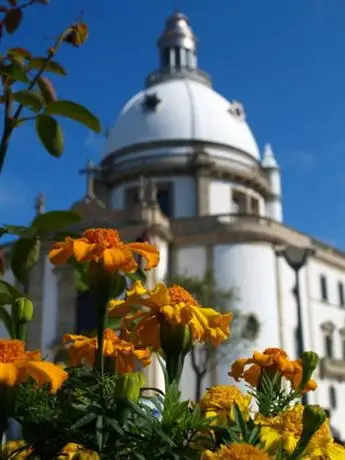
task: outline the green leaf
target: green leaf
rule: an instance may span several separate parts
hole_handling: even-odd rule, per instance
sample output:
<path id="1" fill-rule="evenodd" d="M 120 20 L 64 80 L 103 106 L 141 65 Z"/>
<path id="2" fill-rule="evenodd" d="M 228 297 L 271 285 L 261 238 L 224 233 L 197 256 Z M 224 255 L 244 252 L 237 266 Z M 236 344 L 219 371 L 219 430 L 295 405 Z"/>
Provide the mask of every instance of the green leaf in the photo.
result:
<path id="1" fill-rule="evenodd" d="M 40 77 L 37 82 L 38 87 L 40 91 L 41 95 L 44 100 L 46 104 L 48 104 L 56 100 L 56 93 L 52 83 L 45 77 Z"/>
<path id="2" fill-rule="evenodd" d="M 136 281 L 140 281 L 143 283 L 145 283 L 147 277 L 144 271 L 140 269 L 139 269 L 134 273 L 127 273 L 126 276 L 134 282 Z"/>
<path id="3" fill-rule="evenodd" d="M 77 422 L 72 425 L 70 429 L 73 431 L 77 429 L 79 429 L 87 425 L 91 422 L 95 420 L 97 416 L 94 412 L 90 412 L 92 413 L 88 413 L 77 421 Z"/>
<path id="4" fill-rule="evenodd" d="M 30 91 L 24 90 L 22 90 L 12 94 L 13 99 L 20 104 L 35 112 L 39 112 L 42 108 L 43 106 L 42 99 L 36 94 Z"/>
<path id="5" fill-rule="evenodd" d="M 98 118 L 93 115 L 90 111 L 83 106 L 74 102 L 65 100 L 58 100 L 53 102 L 46 107 L 45 112 L 50 115 L 60 115 L 71 119 L 81 123 L 97 133 L 101 132 L 101 127 Z"/>
<path id="6" fill-rule="evenodd" d="M 8 76 L 13 80 L 18 81 L 25 83 L 29 81 L 25 71 L 24 67 L 21 62 L 14 58 L 12 58 L 12 62 L 3 68 L 2 72 Z"/>
<path id="7" fill-rule="evenodd" d="M 31 225 L 34 227 L 39 235 L 56 231 L 73 225 L 79 223 L 82 219 L 80 215 L 75 212 L 71 211 L 52 211 L 42 214 L 41 214 L 34 218 Z"/>
<path id="8" fill-rule="evenodd" d="M 13 328 L 13 322 L 10 314 L 7 310 L 2 304 L 0 307 L 0 322 L 2 322 L 4 324 L 7 331 L 11 339 L 12 338 L 14 337 Z"/>
<path id="9" fill-rule="evenodd" d="M 31 59 L 32 57 L 31 53 L 25 49 L 23 48 L 19 48 L 19 47 L 17 48 L 12 48 L 7 51 L 7 55 L 26 59 Z"/>
<path id="10" fill-rule="evenodd" d="M 24 284 L 28 281 L 28 274 L 30 269 L 35 265 L 39 258 L 40 252 L 40 240 L 36 237 L 32 238 L 27 238 L 19 239 L 14 245 L 12 250 L 11 267 L 14 274 L 18 281 Z"/>
<path id="11" fill-rule="evenodd" d="M 30 227 L 19 226 L 9 225 L 3 225 L 3 229 L 0 229 L 5 233 L 16 235 L 22 237 L 30 237 L 35 235 L 35 230 Z"/>
<path id="12" fill-rule="evenodd" d="M 15 299 L 23 296 L 15 287 L 3 280 L 0 280 L 0 305 L 10 305 Z"/>
<path id="13" fill-rule="evenodd" d="M 237 425 L 240 430 L 244 441 L 247 441 L 248 433 L 248 432 L 245 421 L 244 421 L 242 413 L 239 407 L 235 402 L 234 404 L 234 413 L 235 421 Z"/>
<path id="14" fill-rule="evenodd" d="M 7 33 L 12 34 L 16 31 L 20 24 L 22 20 L 23 14 L 21 9 L 10 9 L 5 16 L 4 21 L 4 23 Z"/>
<path id="15" fill-rule="evenodd" d="M 41 114 L 36 119 L 36 131 L 39 138 L 41 142 L 45 148 L 51 155 L 55 157 L 59 157 L 63 153 L 64 145 L 63 133 L 61 127 L 55 119 L 47 115 Z"/>
<path id="16" fill-rule="evenodd" d="M 65 76 L 67 74 L 64 68 L 58 63 L 54 61 L 48 61 L 47 63 L 47 59 L 48 58 L 45 57 L 41 58 L 32 58 L 29 64 L 29 68 L 33 70 L 41 70 L 44 66 L 44 71 L 47 72 L 51 72 L 56 74 Z"/>

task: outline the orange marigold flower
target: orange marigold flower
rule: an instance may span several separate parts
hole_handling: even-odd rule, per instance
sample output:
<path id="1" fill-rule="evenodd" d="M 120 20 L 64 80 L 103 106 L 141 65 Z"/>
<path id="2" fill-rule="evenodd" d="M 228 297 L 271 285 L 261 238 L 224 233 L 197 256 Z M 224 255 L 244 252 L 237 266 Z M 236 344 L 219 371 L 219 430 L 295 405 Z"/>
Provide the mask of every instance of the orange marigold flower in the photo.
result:
<path id="1" fill-rule="evenodd" d="M 39 351 L 26 351 L 24 342 L 19 340 L 14 340 L 0 339 L 0 384 L 4 384 L 5 386 L 12 387 L 29 379 L 33 378 L 39 386 L 49 383 L 51 388 L 51 392 L 54 393 L 60 388 L 68 376 L 67 372 L 54 364 L 49 362 L 42 361 L 41 355 Z"/>
<path id="2" fill-rule="evenodd" d="M 74 258 L 78 262 L 93 262 L 100 263 L 108 272 L 120 270 L 126 272 L 132 272 L 136 270 L 138 265 L 134 257 L 133 253 L 137 253 L 146 260 L 146 269 L 148 270 L 157 266 L 159 262 L 159 252 L 157 247 L 148 243 L 137 242 L 131 243 L 124 243 L 120 237 L 118 231 L 111 229 L 89 229 L 84 231 L 81 238 L 75 239 L 68 237 L 62 242 L 55 243 L 49 254 L 50 261 L 57 266 L 66 263 L 70 258 Z"/>
<path id="3" fill-rule="evenodd" d="M 247 444 L 238 443 L 234 443 L 229 445 L 222 445 L 217 451 L 213 452 L 208 450 L 203 453 L 200 460 L 265 460 L 271 460 L 268 454 L 262 450 L 254 446 Z"/>
<path id="4" fill-rule="evenodd" d="M 150 365 L 150 351 L 146 348 L 136 348 L 133 344 L 121 339 L 117 336 L 116 332 L 110 329 L 106 329 L 104 335 L 104 357 L 116 359 L 116 368 L 119 373 L 133 372 L 137 360 L 141 361 L 144 366 Z M 63 340 L 67 347 L 71 366 L 74 366 L 86 364 L 93 365 L 95 360 L 95 355 L 97 347 L 97 337 L 92 338 L 80 335 L 66 334 Z"/>
<path id="5" fill-rule="evenodd" d="M 160 282 L 152 291 L 147 289 L 138 280 L 128 292 L 125 300 L 112 300 L 109 304 L 109 315 L 119 317 L 126 316 L 121 324 L 125 334 L 129 334 L 134 331 L 135 338 L 141 345 L 151 346 L 155 349 L 160 349 L 160 328 L 163 321 L 168 324 L 189 326 L 193 341 L 198 341 L 202 343 L 209 341 L 213 346 L 217 346 L 229 337 L 232 313 L 221 314 L 211 308 L 203 308 L 197 302 L 185 289 L 177 285 L 168 288 Z M 129 313 L 136 306 L 146 307 L 133 313 Z"/>
<path id="6" fill-rule="evenodd" d="M 237 381 L 243 379 L 252 386 L 255 387 L 259 384 L 263 370 L 265 370 L 268 376 L 273 376 L 279 373 L 291 382 L 292 387 L 295 389 L 299 386 L 302 380 L 303 372 L 303 368 L 301 360 L 290 360 L 286 352 L 278 348 L 268 348 L 262 353 L 258 352 L 254 352 L 251 358 L 240 358 L 234 362 L 228 375 L 232 377 Z M 304 388 L 303 392 L 314 390 L 318 384 L 313 380 L 309 380 Z M 249 368 L 245 369 L 247 365 Z"/>
<path id="7" fill-rule="evenodd" d="M 216 417 L 215 423 L 220 424 L 227 424 L 231 421 L 235 421 L 234 408 L 234 404 L 236 403 L 241 411 L 245 420 L 249 419 L 249 407 L 252 399 L 250 395 L 243 394 L 238 388 L 232 385 L 217 385 L 208 389 L 208 390 L 200 401 L 200 407 L 203 414 L 207 417 Z"/>

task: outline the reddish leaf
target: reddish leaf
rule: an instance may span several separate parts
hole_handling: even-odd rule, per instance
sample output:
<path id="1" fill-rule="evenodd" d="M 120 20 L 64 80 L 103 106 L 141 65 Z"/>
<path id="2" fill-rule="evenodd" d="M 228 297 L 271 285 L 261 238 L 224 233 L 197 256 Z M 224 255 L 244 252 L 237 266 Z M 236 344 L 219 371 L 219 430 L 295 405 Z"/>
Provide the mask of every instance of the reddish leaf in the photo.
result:
<path id="1" fill-rule="evenodd" d="M 7 51 L 8 56 L 12 56 L 19 57 L 26 59 L 31 59 L 32 57 L 31 53 L 25 49 L 23 48 L 12 48 Z"/>
<path id="2" fill-rule="evenodd" d="M 20 24 L 22 20 L 23 15 L 22 10 L 17 8 L 18 9 L 15 9 L 9 10 L 5 16 L 4 22 L 7 33 L 12 34 L 16 31 Z"/>

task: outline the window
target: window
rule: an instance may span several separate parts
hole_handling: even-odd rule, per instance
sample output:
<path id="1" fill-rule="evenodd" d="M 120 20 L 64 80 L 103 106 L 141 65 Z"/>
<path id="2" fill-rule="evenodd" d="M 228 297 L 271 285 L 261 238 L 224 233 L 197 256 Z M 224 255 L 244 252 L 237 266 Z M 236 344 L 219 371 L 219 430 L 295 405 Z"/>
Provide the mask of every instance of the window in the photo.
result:
<path id="1" fill-rule="evenodd" d="M 325 353 L 326 357 L 331 358 L 333 358 L 333 339 L 332 335 L 328 334 L 326 335 L 325 336 Z"/>
<path id="2" fill-rule="evenodd" d="M 246 197 L 245 193 L 242 192 L 237 190 L 232 190 L 232 209 L 233 209 L 232 213 L 239 214 L 243 214 L 247 213 L 246 204 Z"/>
<path id="3" fill-rule="evenodd" d="M 328 301 L 327 283 L 326 277 L 323 275 L 320 276 L 320 281 L 321 299 L 324 301 Z"/>
<path id="4" fill-rule="evenodd" d="M 170 185 L 165 185 L 167 186 L 158 186 L 157 199 L 161 210 L 163 214 L 167 217 L 172 217 L 173 212 L 172 205 L 172 191 Z"/>
<path id="5" fill-rule="evenodd" d="M 175 65 L 176 69 L 180 69 L 181 65 L 181 51 L 179 47 L 175 47 Z"/>
<path id="6" fill-rule="evenodd" d="M 139 202 L 139 190 L 136 186 L 136 188 L 129 188 L 125 190 L 125 207 L 126 209 L 130 209 L 137 205 Z"/>
<path id="7" fill-rule="evenodd" d="M 251 209 L 250 210 L 251 214 L 255 215 L 259 215 L 259 200 L 257 198 L 253 197 L 251 197 L 250 204 Z"/>
<path id="8" fill-rule="evenodd" d="M 163 50 L 162 49 L 161 56 L 161 66 L 163 69 L 169 67 L 170 65 L 170 50 L 171 49 L 167 48 Z"/>
<path id="9" fill-rule="evenodd" d="M 335 388 L 332 385 L 329 389 L 329 395 L 330 405 L 332 409 L 335 409 L 337 407 L 336 392 Z"/>
<path id="10" fill-rule="evenodd" d="M 341 282 L 338 283 L 338 288 L 339 304 L 341 307 L 345 307 L 345 301 L 344 284 Z"/>

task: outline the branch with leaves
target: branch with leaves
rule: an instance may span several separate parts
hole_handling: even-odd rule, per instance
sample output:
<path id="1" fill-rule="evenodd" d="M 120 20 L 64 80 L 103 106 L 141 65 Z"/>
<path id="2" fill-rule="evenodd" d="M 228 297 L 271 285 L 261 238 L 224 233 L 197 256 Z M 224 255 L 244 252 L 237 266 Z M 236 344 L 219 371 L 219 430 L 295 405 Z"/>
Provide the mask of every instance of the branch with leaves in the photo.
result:
<path id="1" fill-rule="evenodd" d="M 85 23 L 75 23 L 59 34 L 52 46 L 48 48 L 45 57 L 35 57 L 27 50 L 21 47 L 8 49 L 6 54 L 0 58 L 0 72 L 2 83 L 2 93 L 0 97 L 0 102 L 4 104 L 4 111 L 3 126 L 0 143 L 0 173 L 2 170 L 11 138 L 15 130 L 26 122 L 34 121 L 37 135 L 45 149 L 54 157 L 59 157 L 64 152 L 64 139 L 62 129 L 55 116 L 63 116 L 81 123 L 98 134 L 101 130 L 99 120 L 85 107 L 75 102 L 67 100 L 58 100 L 52 83 L 44 74 L 50 72 L 56 75 L 65 76 L 66 72 L 62 65 L 54 60 L 61 46 L 65 43 L 71 44 L 75 47 L 81 46 L 88 37 L 88 29 Z M 38 4 L 46 4 L 46 1 L 38 0 L 33 0 L 19 4 L 17 1 L 13 0 L 10 7 L 1 7 L 4 15 L 1 23 L 9 34 L 13 34 L 19 27 L 22 22 L 24 8 Z M 18 89 L 19 84 L 22 88 Z"/>

